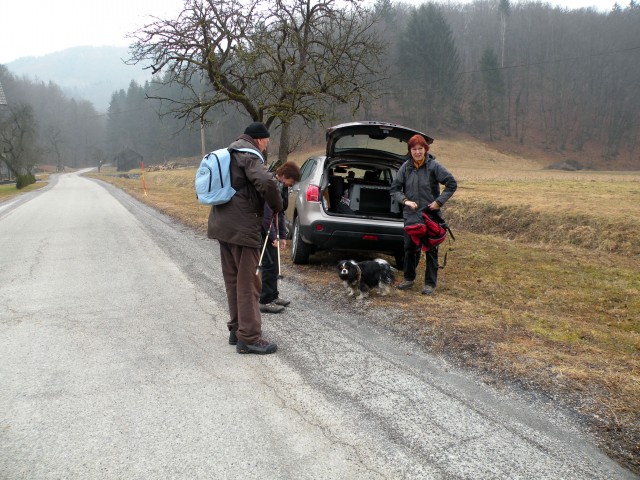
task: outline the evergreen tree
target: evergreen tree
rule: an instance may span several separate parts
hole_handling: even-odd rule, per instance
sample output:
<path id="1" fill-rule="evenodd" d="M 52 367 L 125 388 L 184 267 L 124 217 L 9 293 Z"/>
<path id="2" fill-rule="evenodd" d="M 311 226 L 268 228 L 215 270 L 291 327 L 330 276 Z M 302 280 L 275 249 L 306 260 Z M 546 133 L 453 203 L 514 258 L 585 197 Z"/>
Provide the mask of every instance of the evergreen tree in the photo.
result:
<path id="1" fill-rule="evenodd" d="M 108 158 L 111 159 L 125 148 L 127 144 L 126 128 L 123 120 L 126 108 L 126 95 L 123 89 L 113 93 L 108 110 L 107 119 L 106 145 Z"/>
<path id="2" fill-rule="evenodd" d="M 504 94 L 504 82 L 501 68 L 500 70 L 497 57 L 493 49 L 487 48 L 483 54 L 480 63 L 484 89 L 484 102 L 486 115 L 488 122 L 490 140 L 493 140 L 497 125 L 503 121 L 502 109 Z"/>
<path id="3" fill-rule="evenodd" d="M 398 43 L 398 69 L 397 90 L 400 102 L 405 111 L 405 117 L 409 116 L 422 128 L 428 129 L 437 128 L 448 118 L 458 102 L 458 73 L 460 62 L 451 30 L 439 7 L 430 3 L 414 10 Z"/>

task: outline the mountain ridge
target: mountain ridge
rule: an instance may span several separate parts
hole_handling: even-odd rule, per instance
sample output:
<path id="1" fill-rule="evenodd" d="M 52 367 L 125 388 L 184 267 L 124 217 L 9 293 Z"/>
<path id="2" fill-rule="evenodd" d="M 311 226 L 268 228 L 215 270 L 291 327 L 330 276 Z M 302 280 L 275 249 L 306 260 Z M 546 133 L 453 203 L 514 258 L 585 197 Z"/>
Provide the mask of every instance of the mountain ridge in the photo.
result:
<path id="1" fill-rule="evenodd" d="M 151 79 L 151 75 L 144 70 L 138 65 L 126 65 L 123 60 L 128 58 L 128 47 L 106 46 L 79 46 L 36 57 L 22 57 L 6 64 L 7 68 L 15 75 L 27 77 L 34 81 L 52 82 L 60 86 L 65 93 L 73 98 L 90 101 L 99 112 L 106 112 L 113 93 L 122 89 L 127 89 L 132 80 L 140 84 Z"/>

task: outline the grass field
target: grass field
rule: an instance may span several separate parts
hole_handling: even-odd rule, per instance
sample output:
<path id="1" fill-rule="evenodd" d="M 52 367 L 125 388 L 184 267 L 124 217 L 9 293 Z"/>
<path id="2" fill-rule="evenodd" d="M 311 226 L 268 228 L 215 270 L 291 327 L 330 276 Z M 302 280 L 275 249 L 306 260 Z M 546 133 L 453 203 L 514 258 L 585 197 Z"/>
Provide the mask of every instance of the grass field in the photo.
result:
<path id="1" fill-rule="evenodd" d="M 513 383 L 545 393 L 582 414 L 608 453 L 640 473 L 640 174 L 620 172 L 567 172 L 542 169 L 550 161 L 545 158 L 504 154 L 471 139 L 438 140 L 431 150 L 457 177 L 459 189 L 447 206 L 446 215 L 457 239 L 449 255 L 447 268 L 441 272 L 437 295 L 425 298 L 414 292 L 398 292 L 388 297 L 373 297 L 367 308 L 386 308 L 399 312 L 397 324 L 428 348 L 484 375 L 488 381 Z M 125 179 L 107 175 L 108 171 L 99 176 L 198 230 L 205 231 L 208 208 L 197 204 L 193 190 L 194 168 L 146 173 L 147 196 L 143 195 L 141 179 Z M 335 279 L 334 265 L 338 258 L 329 254 L 308 266 L 293 266 L 285 253 L 285 269 L 315 291 L 341 290 Z M 301 162 L 307 155 L 297 155 L 291 159 Z"/>
<path id="2" fill-rule="evenodd" d="M 17 189 L 15 183 L 5 184 L 0 185 L 0 201 L 5 200 L 20 194 L 23 193 L 41 188 L 47 185 L 48 175 L 38 175 L 37 178 L 38 182 L 30 185 L 20 190 Z"/>

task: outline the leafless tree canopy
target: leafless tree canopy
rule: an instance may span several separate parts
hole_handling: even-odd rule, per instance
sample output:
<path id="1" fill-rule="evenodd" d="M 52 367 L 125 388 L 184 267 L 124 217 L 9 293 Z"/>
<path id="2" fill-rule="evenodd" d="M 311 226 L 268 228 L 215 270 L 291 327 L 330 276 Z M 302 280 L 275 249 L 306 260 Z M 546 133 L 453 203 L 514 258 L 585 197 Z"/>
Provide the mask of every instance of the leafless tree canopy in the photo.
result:
<path id="1" fill-rule="evenodd" d="M 0 106 L 7 141 L 16 141 L 16 118 L 8 118 L 23 104 L 31 104 L 35 126 L 30 157 L 47 164 L 83 165 L 99 163 L 93 152 L 104 148 L 106 161 L 125 148 L 135 149 L 151 163 L 200 154 L 200 124 L 210 148 L 230 143 L 250 118 L 264 121 L 280 141 L 278 152 L 281 161 L 306 134 L 319 147 L 323 142 L 322 127 L 344 121 L 372 119 L 399 123 L 440 136 L 442 131 L 464 131 L 484 139 L 543 147 L 593 168 L 640 169 L 640 8 L 636 2 L 614 4 L 608 13 L 587 8 L 568 10 L 537 1 L 477 0 L 471 3 L 431 3 L 421 6 L 388 0 L 375 0 L 372 12 L 355 0 L 260 0 L 256 4 L 245 0 L 185 0 L 183 11 L 176 19 L 157 19 L 134 33 L 130 60 L 157 73 L 152 80 L 140 86 L 135 82 L 113 93 L 106 119 L 87 102 L 68 99 L 58 86 L 16 78 L 0 64 L 0 77 L 9 106 Z"/>
<path id="2" fill-rule="evenodd" d="M 135 41 L 131 49 L 131 62 L 148 64 L 155 74 L 163 73 L 163 83 L 178 83 L 189 94 L 179 99 L 172 99 L 174 112 L 182 116 L 205 118 L 207 112 L 216 105 L 236 104 L 255 120 L 264 121 L 268 126 L 277 120 L 276 124 L 288 124 L 297 117 L 309 122 L 322 118 L 327 105 L 337 102 L 351 105 L 355 110 L 363 100 L 378 93 L 379 79 L 379 57 L 386 46 L 373 28 L 375 17 L 355 0 L 342 1 L 328 0 L 317 2 L 309 0 L 263 0 L 256 2 L 239 2 L 235 0 L 187 0 L 181 14 L 175 20 L 158 20 L 134 33 Z"/>
<path id="3" fill-rule="evenodd" d="M 22 104 L 7 107 L 8 112 L 0 117 L 0 152 L 3 161 L 15 178 L 25 174 L 31 173 L 33 166 L 37 163 L 38 155 L 35 145 L 35 140 L 36 124 L 33 109 L 30 105 L 22 103 Z"/>
<path id="4" fill-rule="evenodd" d="M 0 65 L 0 78 L 6 95 L 7 105 L 0 105 L 0 170 L 3 178 L 7 176 L 12 179 L 32 174 L 35 166 L 41 164 L 74 167 L 87 165 L 88 153 L 90 149 L 104 149 L 104 122 L 90 102 L 68 98 L 59 86 L 51 82 L 33 81 L 12 75 L 4 65 Z"/>

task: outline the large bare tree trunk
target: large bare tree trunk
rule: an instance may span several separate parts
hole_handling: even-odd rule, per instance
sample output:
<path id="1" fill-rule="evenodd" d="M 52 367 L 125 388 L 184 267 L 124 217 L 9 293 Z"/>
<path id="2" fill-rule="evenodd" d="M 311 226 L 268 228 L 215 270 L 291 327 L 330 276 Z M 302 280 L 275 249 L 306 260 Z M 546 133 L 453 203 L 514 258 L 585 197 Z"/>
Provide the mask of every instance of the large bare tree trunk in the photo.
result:
<path id="1" fill-rule="evenodd" d="M 290 123 L 283 123 L 281 127 L 279 146 L 278 155 L 278 160 L 276 166 L 286 162 L 288 158 L 289 153 L 290 141 Z"/>

